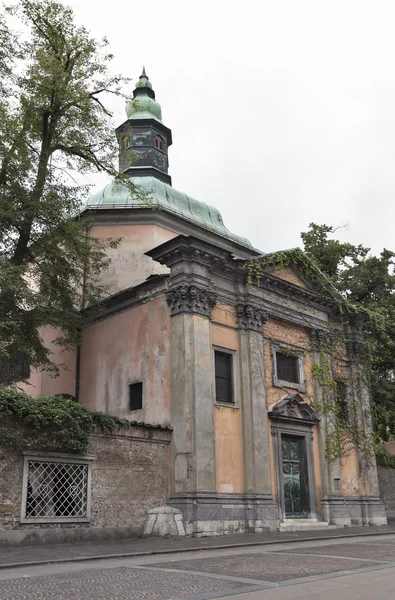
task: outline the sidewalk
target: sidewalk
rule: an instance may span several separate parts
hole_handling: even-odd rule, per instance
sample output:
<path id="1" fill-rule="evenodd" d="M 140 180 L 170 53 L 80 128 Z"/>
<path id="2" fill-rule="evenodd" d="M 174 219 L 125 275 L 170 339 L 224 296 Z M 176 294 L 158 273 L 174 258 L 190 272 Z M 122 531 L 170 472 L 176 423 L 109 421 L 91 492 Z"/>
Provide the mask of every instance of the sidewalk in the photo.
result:
<path id="1" fill-rule="evenodd" d="M 390 522 L 388 526 L 378 527 L 357 527 L 337 529 L 327 531 L 321 530 L 301 532 L 283 533 L 278 532 L 257 534 L 240 534 L 206 538 L 190 538 L 183 540 L 148 538 L 137 538 L 99 542 L 88 542 L 68 544 L 53 544 L 42 546 L 0 548 L 0 568 L 67 562 L 150 555 L 168 553 L 249 546 L 266 545 L 286 542 L 309 541 L 336 538 L 343 538 L 395 534 L 395 522 Z"/>

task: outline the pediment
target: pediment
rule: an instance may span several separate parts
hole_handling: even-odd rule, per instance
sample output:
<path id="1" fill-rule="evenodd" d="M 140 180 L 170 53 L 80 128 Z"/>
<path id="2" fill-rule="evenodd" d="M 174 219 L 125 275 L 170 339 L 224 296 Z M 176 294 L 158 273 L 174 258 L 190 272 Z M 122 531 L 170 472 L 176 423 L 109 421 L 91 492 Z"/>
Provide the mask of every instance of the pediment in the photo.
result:
<path id="1" fill-rule="evenodd" d="M 286 396 L 274 405 L 269 413 L 269 418 L 276 420 L 296 420 L 311 423 L 317 423 L 319 420 L 315 411 L 309 404 L 308 405 L 298 393 Z"/>

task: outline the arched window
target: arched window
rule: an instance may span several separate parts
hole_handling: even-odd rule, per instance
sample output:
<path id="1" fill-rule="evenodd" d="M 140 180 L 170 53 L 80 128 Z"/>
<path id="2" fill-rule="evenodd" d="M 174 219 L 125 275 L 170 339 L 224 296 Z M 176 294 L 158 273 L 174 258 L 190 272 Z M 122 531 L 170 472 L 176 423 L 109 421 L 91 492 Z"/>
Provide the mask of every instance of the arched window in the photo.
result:
<path id="1" fill-rule="evenodd" d="M 121 146 L 122 150 L 126 150 L 128 146 L 128 142 L 129 140 L 128 136 L 123 136 L 121 142 Z"/>
<path id="2" fill-rule="evenodd" d="M 161 136 L 157 135 L 155 138 L 155 148 L 159 149 L 159 150 L 163 151 L 164 145 L 163 140 Z"/>

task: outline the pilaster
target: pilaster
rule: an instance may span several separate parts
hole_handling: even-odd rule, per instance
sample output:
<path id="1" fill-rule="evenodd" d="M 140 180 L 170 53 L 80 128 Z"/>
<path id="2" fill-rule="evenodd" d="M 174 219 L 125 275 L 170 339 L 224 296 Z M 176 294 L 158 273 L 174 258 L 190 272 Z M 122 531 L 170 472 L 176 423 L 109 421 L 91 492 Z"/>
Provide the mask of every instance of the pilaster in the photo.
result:
<path id="1" fill-rule="evenodd" d="M 341 463 L 340 459 L 336 459 L 332 464 L 326 459 L 326 449 L 327 437 L 330 433 L 333 426 L 330 422 L 326 413 L 324 412 L 320 414 L 320 425 L 318 429 L 320 453 L 320 466 L 322 489 L 322 497 L 333 496 L 342 496 L 341 467 Z M 330 333 L 321 329 L 310 329 L 311 347 L 311 357 L 312 363 L 322 367 L 322 354 L 325 353 L 330 365 L 331 363 L 330 349 L 332 341 L 332 337 Z M 314 401 L 316 405 L 321 406 L 324 400 L 322 387 L 314 378 Z"/>
<path id="2" fill-rule="evenodd" d="M 212 360 L 210 323 L 211 309 L 215 303 L 215 297 L 195 285 L 181 285 L 168 291 L 167 300 L 172 312 L 171 328 L 172 416 L 173 427 L 172 462 L 173 467 L 171 493 L 176 494 L 191 492 L 215 492 L 215 463 Z"/>
<path id="3" fill-rule="evenodd" d="M 264 494 L 272 496 L 270 466 L 269 439 L 265 377 L 263 327 L 268 315 L 263 311 L 248 304 L 240 304 L 237 308 L 239 335 L 243 427 L 244 456 L 245 493 Z"/>

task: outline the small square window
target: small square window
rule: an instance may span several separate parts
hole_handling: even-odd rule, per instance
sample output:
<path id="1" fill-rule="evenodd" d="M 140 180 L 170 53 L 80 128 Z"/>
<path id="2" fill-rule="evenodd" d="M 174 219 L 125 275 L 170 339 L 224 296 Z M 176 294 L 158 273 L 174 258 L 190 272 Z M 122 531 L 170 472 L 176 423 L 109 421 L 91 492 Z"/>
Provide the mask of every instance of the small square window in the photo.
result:
<path id="1" fill-rule="evenodd" d="M 223 352 L 215 351 L 215 376 L 216 398 L 216 402 L 221 403 L 234 403 L 233 391 L 232 370 L 232 363 L 233 355 Z"/>
<path id="2" fill-rule="evenodd" d="M 129 411 L 133 411 L 142 409 L 143 405 L 143 382 L 140 382 L 129 385 Z"/>
<path id="3" fill-rule="evenodd" d="M 277 378 L 282 381 L 299 384 L 299 362 L 297 356 L 285 354 L 281 352 L 276 352 Z"/>

